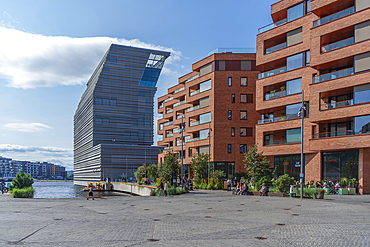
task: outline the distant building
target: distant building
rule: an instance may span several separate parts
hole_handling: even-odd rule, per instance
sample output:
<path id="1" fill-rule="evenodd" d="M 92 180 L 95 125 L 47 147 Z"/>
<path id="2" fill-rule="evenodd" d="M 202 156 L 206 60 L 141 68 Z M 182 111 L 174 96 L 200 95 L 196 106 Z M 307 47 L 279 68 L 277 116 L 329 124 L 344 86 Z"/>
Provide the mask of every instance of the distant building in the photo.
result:
<path id="1" fill-rule="evenodd" d="M 166 59 L 171 53 L 112 44 L 87 83 L 87 87 L 82 96 L 74 116 L 74 184 L 85 185 L 91 181 L 99 181 L 108 177 L 113 180 L 126 176 L 132 176 L 138 167 L 144 164 L 156 164 L 158 152 L 163 148 L 153 146 L 153 99 L 156 92 L 156 84 L 162 68 Z"/>

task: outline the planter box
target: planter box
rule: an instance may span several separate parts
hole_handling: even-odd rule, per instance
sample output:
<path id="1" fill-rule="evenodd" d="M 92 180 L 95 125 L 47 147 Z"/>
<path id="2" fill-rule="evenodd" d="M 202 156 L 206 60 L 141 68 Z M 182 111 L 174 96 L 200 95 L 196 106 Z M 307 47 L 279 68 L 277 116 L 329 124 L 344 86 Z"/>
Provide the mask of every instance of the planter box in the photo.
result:
<path id="1" fill-rule="evenodd" d="M 349 192 L 348 188 L 339 188 L 338 192 L 339 190 L 339 195 L 348 195 L 349 193 Z"/>
<path id="2" fill-rule="evenodd" d="M 325 195 L 329 195 L 329 188 L 325 188 Z"/>
<path id="3" fill-rule="evenodd" d="M 323 192 L 321 193 L 319 193 L 316 198 L 319 199 L 324 199 L 324 194 L 326 193 Z"/>
<path id="4" fill-rule="evenodd" d="M 348 195 L 355 195 L 356 193 L 355 194 L 356 190 L 355 188 L 347 188 L 348 190 Z"/>

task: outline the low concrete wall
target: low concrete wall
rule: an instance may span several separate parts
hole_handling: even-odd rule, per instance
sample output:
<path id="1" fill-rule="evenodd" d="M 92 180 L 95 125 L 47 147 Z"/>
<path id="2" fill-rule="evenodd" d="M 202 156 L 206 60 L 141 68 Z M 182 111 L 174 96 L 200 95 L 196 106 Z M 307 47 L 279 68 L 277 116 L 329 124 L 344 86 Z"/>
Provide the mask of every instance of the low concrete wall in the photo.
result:
<path id="1" fill-rule="evenodd" d="M 150 196 L 151 189 L 152 190 L 156 189 L 156 187 L 154 186 L 141 185 L 128 183 L 120 182 L 111 182 L 113 186 L 113 190 L 116 191 L 131 193 L 136 195 L 143 196 Z"/>

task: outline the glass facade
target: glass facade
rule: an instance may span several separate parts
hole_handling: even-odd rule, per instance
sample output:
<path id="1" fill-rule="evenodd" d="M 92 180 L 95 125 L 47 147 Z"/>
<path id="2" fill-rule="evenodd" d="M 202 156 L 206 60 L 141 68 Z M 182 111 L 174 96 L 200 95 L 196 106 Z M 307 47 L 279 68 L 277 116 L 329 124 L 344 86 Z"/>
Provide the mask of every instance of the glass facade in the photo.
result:
<path id="1" fill-rule="evenodd" d="M 200 84 L 200 92 L 201 92 L 211 89 L 211 80 L 207 80 L 209 81 L 206 81 Z"/>
<path id="2" fill-rule="evenodd" d="M 199 124 L 201 124 L 211 122 L 211 112 L 203 114 L 202 113 L 199 117 Z"/>
<path id="3" fill-rule="evenodd" d="M 235 163 L 233 162 L 213 162 L 215 163 L 210 165 L 212 166 L 213 164 L 213 169 L 215 170 L 219 170 L 224 172 L 225 176 L 225 178 L 234 178 L 235 172 Z"/>
<path id="4" fill-rule="evenodd" d="M 286 86 L 287 94 L 288 95 L 299 93 L 303 92 L 302 91 L 302 78 L 298 78 L 298 79 L 291 80 L 286 82 Z"/>
<path id="5" fill-rule="evenodd" d="M 364 116 L 354 117 L 354 128 L 355 134 L 359 134 L 370 133 L 370 115 L 366 115 Z"/>
<path id="6" fill-rule="evenodd" d="M 304 14 L 304 3 L 300 3 L 302 4 L 299 4 L 290 8 L 288 8 L 287 13 L 287 21 L 289 22 L 299 18 L 303 16 Z"/>
<path id="7" fill-rule="evenodd" d="M 322 154 L 322 174 L 324 179 L 330 180 L 334 182 L 340 182 L 340 179 L 345 177 L 350 179 L 355 178 L 358 180 L 358 172 L 359 156 L 359 152 L 356 148 L 356 150 L 352 150 L 339 152 L 328 152 Z"/>
<path id="8" fill-rule="evenodd" d="M 301 142 L 301 128 L 296 128 L 294 129 L 287 129 L 286 132 L 286 143 L 294 143 Z"/>
<path id="9" fill-rule="evenodd" d="M 366 90 L 358 91 L 354 92 L 354 100 L 355 104 L 365 103 L 370 102 L 370 89 Z"/>
<path id="10" fill-rule="evenodd" d="M 287 71 L 292 70 L 303 67 L 303 53 L 300 53 L 289 57 L 287 57 Z"/>
<path id="11" fill-rule="evenodd" d="M 287 105 L 286 108 L 286 115 L 287 119 L 289 119 L 298 118 L 298 114 L 299 108 L 303 105 L 300 103 L 296 103 L 298 104 Z"/>
<path id="12" fill-rule="evenodd" d="M 205 130 L 200 130 L 199 133 L 200 140 L 207 139 L 208 138 L 208 134 L 209 130 L 207 129 L 203 129 Z"/>
<path id="13" fill-rule="evenodd" d="M 301 156 L 299 155 L 290 155 L 288 156 L 275 156 L 274 159 L 274 165 L 276 169 L 276 176 L 278 177 L 282 175 L 287 174 L 291 177 L 295 177 L 293 178 L 298 181 L 300 176 L 300 170 L 301 164 L 300 166 Z"/>
<path id="14" fill-rule="evenodd" d="M 156 55 L 152 53 L 150 55 L 148 60 L 143 74 L 141 80 L 139 84 L 141 86 L 145 86 L 156 87 L 156 84 L 162 68 L 167 57 L 163 55 Z"/>

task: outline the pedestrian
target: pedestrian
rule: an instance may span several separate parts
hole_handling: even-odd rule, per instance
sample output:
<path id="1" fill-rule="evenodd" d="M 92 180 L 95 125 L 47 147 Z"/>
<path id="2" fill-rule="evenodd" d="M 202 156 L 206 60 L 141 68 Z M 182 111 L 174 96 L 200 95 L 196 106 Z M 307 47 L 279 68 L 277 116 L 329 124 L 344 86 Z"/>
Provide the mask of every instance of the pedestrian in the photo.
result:
<path id="1" fill-rule="evenodd" d="M 167 197 L 167 193 L 168 187 L 167 181 L 165 181 L 164 188 L 164 193 L 165 195 L 163 196 Z"/>
<path id="2" fill-rule="evenodd" d="M 163 191 L 164 187 L 163 180 L 161 180 L 159 186 L 159 192 L 158 196 L 159 198 L 162 194 L 163 196 Z"/>
<path id="3" fill-rule="evenodd" d="M 144 185 L 147 185 L 147 178 L 145 176 L 144 181 Z"/>
<path id="4" fill-rule="evenodd" d="M 88 200 L 90 196 L 94 201 L 93 192 L 93 188 L 91 185 L 89 188 L 89 197 L 86 199 Z"/>
<path id="5" fill-rule="evenodd" d="M 265 187 L 265 183 L 263 183 L 262 186 L 261 190 L 258 192 L 260 192 L 260 196 L 267 196 L 267 192 L 268 190 L 266 186 Z"/>

